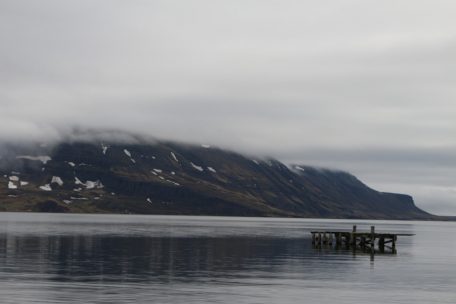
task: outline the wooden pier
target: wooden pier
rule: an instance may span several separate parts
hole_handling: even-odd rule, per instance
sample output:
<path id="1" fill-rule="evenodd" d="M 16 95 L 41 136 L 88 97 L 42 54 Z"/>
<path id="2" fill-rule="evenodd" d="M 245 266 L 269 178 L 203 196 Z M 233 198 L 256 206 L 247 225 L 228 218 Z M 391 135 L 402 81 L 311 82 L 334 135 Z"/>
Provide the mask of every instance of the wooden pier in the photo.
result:
<path id="1" fill-rule="evenodd" d="M 376 252 L 383 253 L 396 253 L 396 243 L 399 236 L 413 236 L 414 234 L 383 233 L 375 233 L 375 226 L 371 226 L 370 232 L 357 232 L 357 225 L 354 225 L 352 231 L 311 231 L 312 237 L 312 245 L 317 248 L 328 247 L 332 247 L 334 244 L 336 249 L 343 248 L 347 249 L 369 251 L 372 253 Z"/>

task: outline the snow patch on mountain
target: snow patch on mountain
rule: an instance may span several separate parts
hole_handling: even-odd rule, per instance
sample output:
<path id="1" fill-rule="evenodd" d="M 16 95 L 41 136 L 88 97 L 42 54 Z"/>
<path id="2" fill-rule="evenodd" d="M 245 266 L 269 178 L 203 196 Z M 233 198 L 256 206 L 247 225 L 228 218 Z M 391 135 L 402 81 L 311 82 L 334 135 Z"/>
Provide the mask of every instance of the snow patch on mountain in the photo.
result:
<path id="1" fill-rule="evenodd" d="M 176 156 L 173 152 L 170 152 L 171 157 L 177 162 L 179 162 Z"/>
<path id="2" fill-rule="evenodd" d="M 109 146 L 102 143 L 101 144 L 102 152 L 105 156 L 107 151 L 109 147 Z"/>
<path id="3" fill-rule="evenodd" d="M 58 176 L 53 176 L 51 182 L 51 184 L 54 184 L 55 183 L 59 185 L 60 186 L 62 186 L 64 184 L 62 179 Z"/>
<path id="4" fill-rule="evenodd" d="M 46 191 L 52 191 L 52 189 L 50 185 L 51 184 L 46 184 L 44 185 L 39 187 L 41 190 Z"/>
<path id="5" fill-rule="evenodd" d="M 98 180 L 96 181 L 91 181 L 87 180 L 85 184 L 87 189 L 95 189 L 93 188 L 100 189 L 104 187 L 105 186 L 101 183 L 102 182 Z"/>
<path id="6" fill-rule="evenodd" d="M 16 156 L 17 159 L 24 159 L 36 161 L 40 161 L 44 164 L 45 164 L 53 159 L 49 156 L 34 156 L 22 155 L 20 156 Z"/>
<path id="7" fill-rule="evenodd" d="M 191 163 L 192 167 L 197 170 L 201 172 L 205 171 L 204 170 L 203 167 L 197 165 L 192 162 Z"/>
<path id="8" fill-rule="evenodd" d="M 124 152 L 130 159 L 133 163 L 137 163 L 136 162 L 132 157 L 132 155 L 130 151 L 126 149 L 123 150 Z"/>
<path id="9" fill-rule="evenodd" d="M 88 180 L 84 183 L 79 179 L 76 176 L 75 179 L 75 184 L 85 186 L 86 189 L 99 189 L 104 188 L 104 186 L 100 180 L 92 181 Z M 75 189 L 74 189 L 74 191 L 79 191 Z"/>
<path id="10" fill-rule="evenodd" d="M 78 185 L 82 185 L 85 183 L 81 183 L 83 182 L 77 177 L 75 177 L 75 184 Z"/>
<path id="11" fill-rule="evenodd" d="M 180 184 L 174 181 L 167 179 L 166 180 L 166 181 L 175 185 L 176 186 L 180 186 Z"/>

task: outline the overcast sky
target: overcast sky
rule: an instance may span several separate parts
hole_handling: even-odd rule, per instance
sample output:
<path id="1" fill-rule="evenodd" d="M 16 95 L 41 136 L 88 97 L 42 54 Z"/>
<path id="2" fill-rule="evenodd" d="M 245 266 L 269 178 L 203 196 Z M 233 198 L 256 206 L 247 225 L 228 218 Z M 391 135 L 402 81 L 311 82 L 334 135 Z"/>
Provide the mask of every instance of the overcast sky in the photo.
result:
<path id="1" fill-rule="evenodd" d="M 116 128 L 145 133 L 161 138 L 213 144 L 239 151 L 273 156 L 288 163 L 300 163 L 348 170 L 377 190 L 404 192 L 413 195 L 418 206 L 439 214 L 456 214 L 456 1 L 422 0 L 295 0 L 206 0 L 155 1 L 39 0 L 0 0 L 0 139 L 56 138 L 64 130 L 73 126 Z"/>

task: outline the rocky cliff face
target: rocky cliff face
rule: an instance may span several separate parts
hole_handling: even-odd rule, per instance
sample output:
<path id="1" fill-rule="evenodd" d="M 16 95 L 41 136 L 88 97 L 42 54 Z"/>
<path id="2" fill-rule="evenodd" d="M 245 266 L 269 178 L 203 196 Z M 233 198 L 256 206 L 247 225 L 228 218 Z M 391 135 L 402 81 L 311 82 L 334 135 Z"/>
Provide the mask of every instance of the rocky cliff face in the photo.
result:
<path id="1" fill-rule="evenodd" d="M 378 192 L 366 186 L 355 177 L 347 173 L 297 165 L 287 166 L 274 159 L 258 159 L 246 157 L 239 154 L 207 146 L 192 146 L 168 142 L 134 143 L 98 142 L 61 143 L 51 148 L 36 146 L 12 146 L 4 150 L 0 163 L 0 211 L 84 212 L 163 214 L 222 215 L 245 216 L 284 216 L 340 218 L 419 219 L 431 219 L 433 216 L 417 208 L 410 196 Z"/>

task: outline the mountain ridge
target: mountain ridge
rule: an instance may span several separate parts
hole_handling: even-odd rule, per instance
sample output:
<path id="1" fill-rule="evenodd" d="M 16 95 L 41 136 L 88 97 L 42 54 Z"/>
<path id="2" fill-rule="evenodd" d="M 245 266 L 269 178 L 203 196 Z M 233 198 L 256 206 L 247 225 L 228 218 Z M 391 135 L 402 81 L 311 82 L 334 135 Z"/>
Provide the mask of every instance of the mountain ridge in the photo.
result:
<path id="1" fill-rule="evenodd" d="M 76 212 L 207 215 L 260 216 L 398 219 L 421 219 L 426 220 L 439 218 L 416 207 L 410 195 L 380 192 L 371 189 L 350 173 L 296 164 L 288 166 L 272 158 L 256 158 L 206 145 L 181 144 L 169 141 L 144 141 L 137 138 L 128 142 L 105 140 L 74 140 L 61 142 L 52 146 L 38 145 L 31 146 L 11 145 L 3 151 L 0 160 L 0 211 Z"/>

